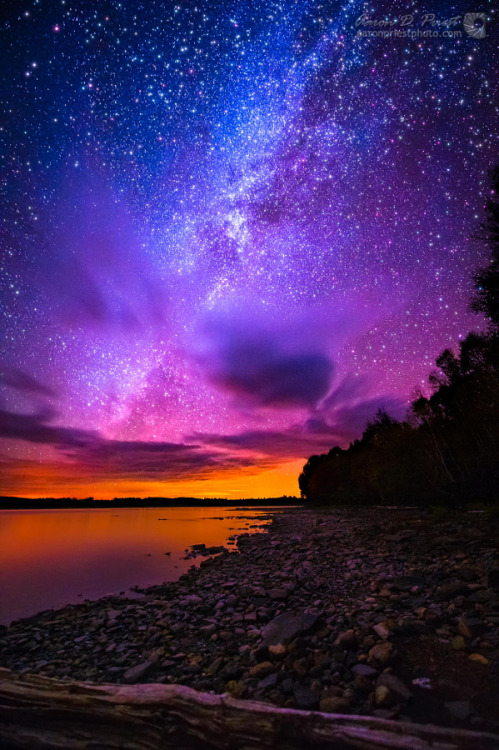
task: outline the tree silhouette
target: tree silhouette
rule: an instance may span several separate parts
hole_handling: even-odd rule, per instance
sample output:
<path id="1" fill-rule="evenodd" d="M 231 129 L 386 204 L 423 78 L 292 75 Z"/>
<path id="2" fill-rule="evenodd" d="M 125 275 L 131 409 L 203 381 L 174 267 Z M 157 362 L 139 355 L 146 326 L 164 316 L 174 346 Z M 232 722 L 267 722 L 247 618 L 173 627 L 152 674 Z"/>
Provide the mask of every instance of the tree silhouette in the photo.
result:
<path id="1" fill-rule="evenodd" d="M 499 165 L 491 171 L 492 196 L 486 201 L 485 212 L 486 218 L 482 225 L 483 233 L 482 237 L 488 245 L 491 251 L 491 258 L 488 266 L 478 271 L 474 277 L 476 292 L 471 305 L 473 310 L 477 312 L 483 312 L 488 319 L 491 332 L 495 334 L 499 334 Z"/>
<path id="2" fill-rule="evenodd" d="M 310 457 L 299 479 L 303 497 L 316 503 L 349 504 L 425 504 L 432 503 L 454 505 L 472 500 L 496 502 L 499 478 L 499 167 L 492 172 L 492 196 L 486 204 L 485 237 L 492 252 L 490 264 L 475 275 L 476 294 L 472 302 L 473 310 L 485 313 L 489 323 L 488 333 L 469 333 L 461 343 L 458 351 L 447 348 L 436 359 L 437 368 L 429 376 L 431 396 L 416 393 L 405 422 L 397 422 L 381 409 L 367 425 L 361 439 L 355 441 L 346 449 L 336 446 L 326 454 Z"/>

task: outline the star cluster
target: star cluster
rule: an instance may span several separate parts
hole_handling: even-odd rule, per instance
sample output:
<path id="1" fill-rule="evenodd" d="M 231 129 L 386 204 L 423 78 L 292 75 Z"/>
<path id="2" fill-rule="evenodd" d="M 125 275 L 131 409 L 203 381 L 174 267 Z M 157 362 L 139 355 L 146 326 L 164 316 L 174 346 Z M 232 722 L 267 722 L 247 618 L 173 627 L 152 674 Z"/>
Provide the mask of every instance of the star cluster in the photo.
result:
<path id="1" fill-rule="evenodd" d="M 98 0 L 29 0 L 2 4 L 0 33 L 4 52 L 0 89 L 1 187 L 1 310 L 4 341 L 1 375 L 1 460 L 5 494 L 156 494 L 233 495 L 295 493 L 298 468 L 310 454 L 353 439 L 380 406 L 401 417 L 413 391 L 424 384 L 437 354 L 484 322 L 469 310 L 473 272 L 487 261 L 487 249 L 475 239 L 488 189 L 487 171 L 498 161 L 498 67 L 496 13 L 486 2 L 487 36 L 473 39 L 458 26 L 422 24 L 426 9 L 396 1 L 376 3 L 308 0 L 187 0 L 175 2 Z M 434 36 L 362 36 L 361 16 L 385 21 L 413 13 L 413 27 L 436 31 Z M 445 20 L 470 11 L 466 3 L 438 1 L 434 17 Z"/>

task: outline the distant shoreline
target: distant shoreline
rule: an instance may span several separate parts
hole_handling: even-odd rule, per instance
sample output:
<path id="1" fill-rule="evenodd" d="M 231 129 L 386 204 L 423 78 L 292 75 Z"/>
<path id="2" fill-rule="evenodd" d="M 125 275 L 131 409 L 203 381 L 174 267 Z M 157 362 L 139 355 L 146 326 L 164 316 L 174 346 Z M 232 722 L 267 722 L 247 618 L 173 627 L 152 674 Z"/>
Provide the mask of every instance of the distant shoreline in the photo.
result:
<path id="1" fill-rule="evenodd" d="M 0 510 L 40 510 L 114 508 L 157 508 L 180 507 L 234 507 L 243 508 L 248 505 L 265 507 L 270 505 L 295 506 L 302 506 L 304 501 L 296 497 L 260 498 L 248 498 L 241 500 L 232 500 L 225 498 L 208 498 L 204 499 L 184 497 L 174 498 L 117 498 L 110 500 L 96 500 L 89 498 L 80 500 L 73 498 L 20 498 L 4 496 L 0 498 Z"/>

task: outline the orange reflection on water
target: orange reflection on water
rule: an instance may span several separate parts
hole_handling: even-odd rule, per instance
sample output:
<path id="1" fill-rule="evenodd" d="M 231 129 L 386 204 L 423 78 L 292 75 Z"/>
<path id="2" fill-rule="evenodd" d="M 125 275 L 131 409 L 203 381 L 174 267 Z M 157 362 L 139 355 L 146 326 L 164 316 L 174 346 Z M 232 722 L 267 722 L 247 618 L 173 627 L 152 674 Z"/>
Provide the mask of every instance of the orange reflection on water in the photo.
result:
<path id="1" fill-rule="evenodd" d="M 194 560 L 183 560 L 186 548 L 193 544 L 204 543 L 208 546 L 224 544 L 230 535 L 246 530 L 255 521 L 247 516 L 261 515 L 261 509 L 247 510 L 220 508 L 166 508 L 18 511 L 0 511 L 0 624 L 45 609 L 121 591 L 135 585 L 143 586 L 175 579 L 193 564 Z"/>

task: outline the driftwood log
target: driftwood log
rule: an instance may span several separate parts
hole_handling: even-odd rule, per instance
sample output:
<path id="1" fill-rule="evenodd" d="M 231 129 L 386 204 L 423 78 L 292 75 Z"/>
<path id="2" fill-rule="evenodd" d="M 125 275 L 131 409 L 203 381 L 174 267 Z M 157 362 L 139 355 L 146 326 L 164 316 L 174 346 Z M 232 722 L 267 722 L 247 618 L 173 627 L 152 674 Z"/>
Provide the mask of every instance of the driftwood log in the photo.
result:
<path id="1" fill-rule="evenodd" d="M 199 692 L 181 685 L 145 684 L 129 686 L 66 682 L 33 675 L 18 675 L 0 668 L 0 749 L 5 750 L 147 750 L 213 750 L 301 750 L 309 748 L 324 750 L 376 750 L 397 748 L 403 750 L 498 750 L 499 735 L 358 716 L 276 708 L 270 705 Z"/>

